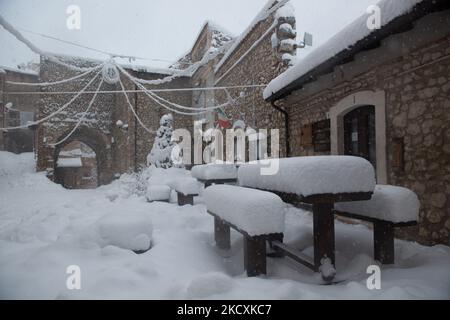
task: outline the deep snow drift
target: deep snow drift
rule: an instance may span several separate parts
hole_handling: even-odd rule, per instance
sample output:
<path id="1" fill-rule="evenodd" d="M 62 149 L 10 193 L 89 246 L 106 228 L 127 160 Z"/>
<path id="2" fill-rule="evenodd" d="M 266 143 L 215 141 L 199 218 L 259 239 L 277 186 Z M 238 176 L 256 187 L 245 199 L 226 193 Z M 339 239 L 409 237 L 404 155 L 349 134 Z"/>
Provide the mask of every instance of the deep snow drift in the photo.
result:
<path id="1" fill-rule="evenodd" d="M 108 299 L 119 298 L 132 299 L 385 299 L 450 298 L 450 248 L 445 246 L 427 247 L 403 241 L 396 241 L 397 264 L 393 266 L 382 267 L 381 290 L 368 290 L 366 268 L 372 264 L 372 233 L 367 227 L 336 222 L 337 280 L 343 280 L 339 284 L 328 286 L 321 285 L 321 278 L 305 268 L 295 269 L 288 260 L 268 260 L 268 277 L 246 278 L 243 268 L 242 237 L 232 231 L 232 248 L 230 252 L 220 252 L 214 247 L 212 217 L 208 215 L 200 197 L 196 206 L 179 207 L 175 204 L 146 202 L 142 181 L 151 177 L 159 184 L 162 180 L 179 175 L 185 178 L 189 173 L 179 169 L 167 175 L 157 171 L 147 172 L 145 177 L 134 175 L 125 176 L 111 185 L 92 190 L 67 190 L 47 180 L 43 174 L 34 172 L 34 160 L 32 154 L 16 155 L 0 152 L 0 299 L 26 298 L 53 299 Z M 312 220 L 310 214 L 293 208 L 287 208 L 285 229 L 286 242 L 309 254 L 312 250 Z M 126 221 L 126 229 L 133 234 L 147 234 L 131 241 L 132 246 L 145 247 L 151 239 L 152 249 L 141 255 L 117 246 L 126 247 L 131 244 L 109 240 L 116 234 L 107 225 L 117 228 L 121 221 Z M 71 264 L 81 267 L 81 290 L 66 289 L 67 269 Z M 152 224 L 138 231 L 129 224 L 142 220 Z M 99 224 L 108 230 L 99 233 Z"/>

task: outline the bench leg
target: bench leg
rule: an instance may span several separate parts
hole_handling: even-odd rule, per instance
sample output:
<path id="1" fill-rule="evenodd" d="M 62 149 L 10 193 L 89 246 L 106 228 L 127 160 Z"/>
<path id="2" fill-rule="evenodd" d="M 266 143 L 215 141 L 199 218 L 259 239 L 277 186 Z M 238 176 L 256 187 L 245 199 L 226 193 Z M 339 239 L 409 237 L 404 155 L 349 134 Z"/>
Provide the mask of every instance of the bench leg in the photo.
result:
<path id="1" fill-rule="evenodd" d="M 231 248 L 230 237 L 230 227 L 222 220 L 216 217 L 214 219 L 214 230 L 215 240 L 217 247 L 224 250 L 228 250 Z"/>
<path id="2" fill-rule="evenodd" d="M 194 205 L 194 196 L 192 195 L 184 195 L 183 193 L 177 192 L 178 204 L 179 206 L 190 205 Z"/>
<path id="3" fill-rule="evenodd" d="M 334 268 L 335 265 L 335 235 L 334 216 L 332 212 L 334 204 L 330 203 L 319 203 L 313 205 L 313 220 L 314 228 L 313 226 L 314 242 L 314 264 L 316 272 L 320 272 L 320 267 L 322 263 L 322 259 L 326 257 L 330 259 Z"/>
<path id="4" fill-rule="evenodd" d="M 263 274 L 265 275 L 267 273 L 266 268 L 266 241 L 264 237 L 244 237 L 244 262 L 245 268 L 247 272 L 248 277 L 254 277 Z"/>
<path id="5" fill-rule="evenodd" d="M 394 251 L 394 224 L 389 222 L 380 221 L 374 223 L 374 259 L 384 264 L 394 264 L 395 260 Z"/>

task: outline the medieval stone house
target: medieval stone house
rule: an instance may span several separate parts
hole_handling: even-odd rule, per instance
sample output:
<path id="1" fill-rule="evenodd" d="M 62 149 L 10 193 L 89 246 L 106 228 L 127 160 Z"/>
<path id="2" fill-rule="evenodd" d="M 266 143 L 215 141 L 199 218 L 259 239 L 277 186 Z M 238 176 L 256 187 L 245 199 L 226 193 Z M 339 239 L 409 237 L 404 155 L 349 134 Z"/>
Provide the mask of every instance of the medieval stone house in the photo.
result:
<path id="1" fill-rule="evenodd" d="M 290 156 L 324 155 L 335 154 L 360 156 L 369 160 L 376 169 L 378 183 L 404 186 L 413 190 L 419 195 L 422 206 L 418 228 L 413 228 L 405 235 L 429 244 L 442 243 L 450 244 L 450 24 L 450 3 L 446 1 L 422 1 L 411 10 L 393 19 L 382 27 L 369 35 L 358 38 L 351 47 L 344 48 L 330 56 L 323 55 L 324 59 L 315 64 L 311 61 L 317 57 L 305 58 L 303 66 L 296 66 L 272 82 L 265 91 L 266 100 L 285 108 L 289 117 L 288 128 L 290 135 Z M 349 34 L 357 35 L 366 23 L 363 16 L 318 49 L 325 52 L 339 43 L 344 43 Z"/>
<path id="2" fill-rule="evenodd" d="M 232 122 L 238 120 L 255 128 L 283 128 L 283 114 L 262 99 L 262 88 L 218 90 L 182 90 L 193 88 L 248 85 L 266 83 L 288 68 L 284 54 L 295 55 L 293 46 L 281 46 L 282 41 L 295 38 L 295 20 L 289 12 L 283 13 L 283 5 L 276 0 L 271 0 L 261 11 L 246 31 L 236 38 L 230 35 L 222 28 L 211 22 L 205 22 L 191 50 L 169 69 L 157 69 L 123 65 L 132 76 L 148 80 L 159 80 L 158 84 L 145 85 L 149 89 L 163 90 L 157 94 L 174 103 L 187 106 L 206 107 L 223 102 L 230 96 L 238 102 L 224 110 Z M 68 139 L 63 140 L 73 128 L 76 121 L 86 108 L 93 94 L 83 94 L 64 113 L 52 118 L 38 128 L 38 170 L 47 170 L 53 178 L 60 151 L 67 145 L 74 141 L 82 142 L 94 150 L 97 156 L 98 184 L 109 183 L 116 176 L 125 172 L 138 170 L 140 166 L 145 165 L 147 156 L 153 146 L 154 134 L 158 128 L 160 116 L 170 112 L 140 92 L 128 93 L 128 97 L 136 113 L 146 128 L 141 125 L 130 109 L 123 94 L 119 93 L 120 85 L 103 84 L 101 90 L 106 92 L 97 97 L 84 123 Z M 41 88 L 46 94 L 42 94 L 39 118 L 47 116 L 65 104 L 71 98 L 64 94 L 53 94 L 62 91 L 77 91 L 87 85 L 90 79 L 88 76 L 69 83 Z M 78 74 L 41 56 L 40 80 L 44 82 L 53 82 L 74 76 Z M 193 121 L 201 119 L 197 117 L 174 114 L 174 127 L 193 130 Z M 81 58 L 58 56 L 61 60 L 83 67 L 92 67 L 103 62 Z M 212 113 L 200 117 L 205 123 L 205 128 L 214 126 L 216 115 Z M 121 80 L 126 90 L 140 89 L 126 77 L 122 76 Z M 97 79 L 88 86 L 87 91 L 95 91 L 101 79 Z M 290 26 L 290 33 L 281 28 L 282 24 Z M 274 34 L 278 36 L 279 44 L 273 44 Z M 127 129 L 119 128 L 116 124 L 119 120 Z M 51 145 L 62 140 L 65 141 L 55 147 Z M 175 89 L 178 91 L 163 91 Z"/>

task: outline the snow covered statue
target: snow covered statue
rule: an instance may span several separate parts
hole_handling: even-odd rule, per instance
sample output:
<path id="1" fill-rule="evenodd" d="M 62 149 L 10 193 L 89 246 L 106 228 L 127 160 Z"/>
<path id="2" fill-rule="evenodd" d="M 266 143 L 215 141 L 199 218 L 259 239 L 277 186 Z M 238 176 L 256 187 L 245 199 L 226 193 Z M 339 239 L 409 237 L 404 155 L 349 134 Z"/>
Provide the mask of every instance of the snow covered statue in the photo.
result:
<path id="1" fill-rule="evenodd" d="M 167 114 L 162 116 L 160 122 L 160 126 L 157 132 L 153 147 L 151 152 L 147 158 L 147 164 L 148 166 L 152 165 L 158 168 L 166 169 L 174 167 L 180 167 L 180 165 L 174 164 L 173 154 L 177 154 L 176 150 L 179 150 L 175 142 L 172 141 L 173 125 L 173 118 L 172 114 Z"/>

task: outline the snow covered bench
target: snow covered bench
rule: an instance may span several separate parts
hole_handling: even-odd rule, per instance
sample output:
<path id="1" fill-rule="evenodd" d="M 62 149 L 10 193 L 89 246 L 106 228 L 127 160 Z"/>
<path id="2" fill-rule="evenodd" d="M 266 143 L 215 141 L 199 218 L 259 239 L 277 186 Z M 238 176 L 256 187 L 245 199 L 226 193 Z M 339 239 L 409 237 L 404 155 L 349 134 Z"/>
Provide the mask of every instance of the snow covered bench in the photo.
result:
<path id="1" fill-rule="evenodd" d="M 149 185 L 147 188 L 147 192 L 146 197 L 148 202 L 153 202 L 157 201 L 168 202 L 170 201 L 171 192 L 172 190 L 169 186 L 165 185 Z"/>
<path id="2" fill-rule="evenodd" d="M 262 274 L 266 274 L 266 241 L 282 241 L 284 229 L 284 214 L 285 206 L 282 200 L 276 195 L 272 193 L 251 189 L 227 185 L 216 185 L 207 188 L 204 192 L 204 197 L 208 212 L 215 218 L 215 237 L 216 245 L 222 249 L 230 249 L 230 227 L 241 233 L 244 237 L 244 260 L 245 268 L 249 277 Z"/>
<path id="3" fill-rule="evenodd" d="M 199 165 L 192 168 L 191 172 L 192 176 L 205 185 L 206 188 L 214 184 L 236 183 L 238 174 L 238 170 L 235 164 L 207 164 L 205 165 Z"/>
<path id="4" fill-rule="evenodd" d="M 192 178 L 184 178 L 175 180 L 170 184 L 173 189 L 177 192 L 178 200 L 178 206 L 190 205 L 194 205 L 194 197 L 199 195 L 200 191 L 200 183 L 196 179 Z"/>
<path id="5" fill-rule="evenodd" d="M 374 193 L 371 199 L 367 201 L 336 203 L 334 212 L 338 215 L 360 220 L 371 222 L 374 226 L 374 258 L 384 264 L 392 264 L 395 262 L 394 239 L 394 229 L 397 227 L 407 227 L 417 225 L 420 207 L 420 202 L 417 196 L 413 191 L 401 187 L 385 185 L 377 185 Z"/>
<path id="6" fill-rule="evenodd" d="M 305 256 L 281 243 L 273 242 L 274 248 L 281 253 L 310 268 L 317 272 L 321 272 L 324 279 L 330 282 L 334 277 L 334 273 L 330 272 L 330 268 L 321 267 L 331 264 L 334 269 L 335 261 L 335 237 L 333 208 L 335 203 L 340 202 L 362 201 L 370 199 L 375 188 L 375 174 L 373 166 L 366 160 L 358 157 L 346 156 L 319 156 L 317 157 L 301 157 L 271 160 L 279 162 L 279 169 L 274 175 L 261 175 L 262 169 L 266 165 L 259 163 L 251 163 L 239 166 L 238 179 L 240 186 L 273 192 L 281 197 L 284 201 L 295 205 L 306 204 L 312 205 L 313 216 L 314 252 L 314 259 Z M 323 272 L 324 268 L 328 272 Z"/>

